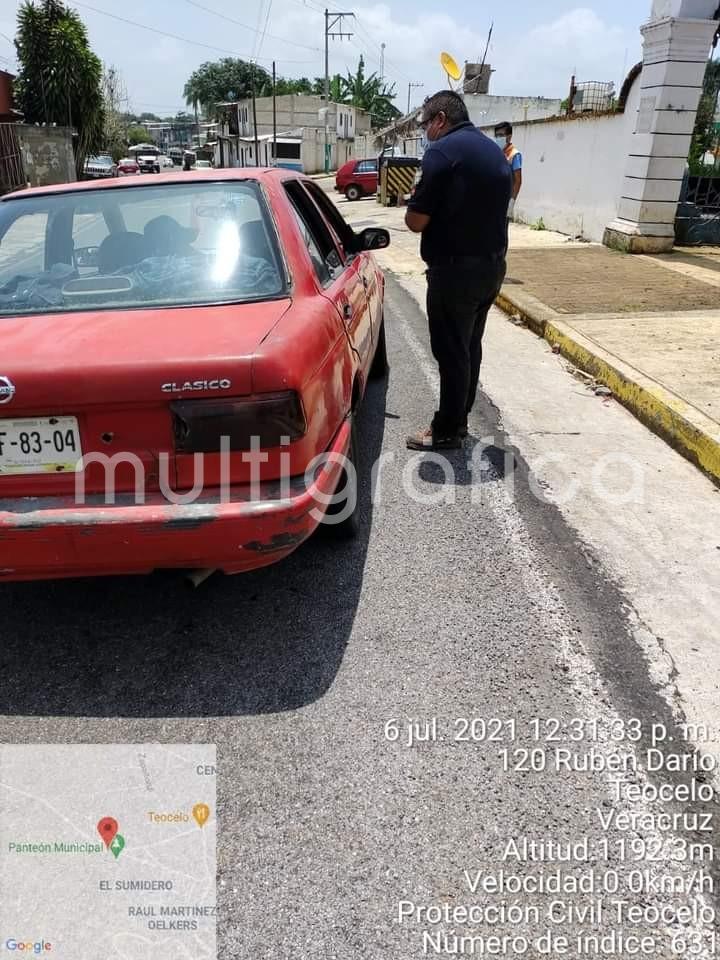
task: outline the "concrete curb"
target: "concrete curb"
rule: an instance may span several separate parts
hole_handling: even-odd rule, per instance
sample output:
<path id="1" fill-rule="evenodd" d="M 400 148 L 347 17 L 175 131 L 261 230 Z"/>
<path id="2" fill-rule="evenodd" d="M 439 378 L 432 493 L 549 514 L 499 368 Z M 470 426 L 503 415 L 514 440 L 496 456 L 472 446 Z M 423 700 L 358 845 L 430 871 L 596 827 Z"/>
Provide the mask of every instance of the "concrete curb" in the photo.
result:
<path id="1" fill-rule="evenodd" d="M 641 422 L 702 470 L 716 483 L 720 484 L 720 434 L 717 423 L 634 367 L 573 328 L 570 317 L 566 318 L 529 294 L 508 290 L 506 286 L 495 302 L 506 314 L 519 316 L 533 332 L 559 348 L 560 353 L 574 364 L 592 375 L 611 390 L 616 398 Z"/>

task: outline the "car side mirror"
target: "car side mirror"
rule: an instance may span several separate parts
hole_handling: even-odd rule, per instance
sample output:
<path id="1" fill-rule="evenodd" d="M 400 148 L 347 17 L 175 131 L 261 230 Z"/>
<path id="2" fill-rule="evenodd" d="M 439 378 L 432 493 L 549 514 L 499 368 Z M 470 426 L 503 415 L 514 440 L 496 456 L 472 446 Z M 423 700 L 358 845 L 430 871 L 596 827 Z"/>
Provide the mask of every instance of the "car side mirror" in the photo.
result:
<path id="1" fill-rule="evenodd" d="M 376 250 L 383 249 L 389 246 L 390 242 L 390 235 L 388 230 L 377 227 L 370 227 L 363 230 L 357 237 L 357 250 Z"/>

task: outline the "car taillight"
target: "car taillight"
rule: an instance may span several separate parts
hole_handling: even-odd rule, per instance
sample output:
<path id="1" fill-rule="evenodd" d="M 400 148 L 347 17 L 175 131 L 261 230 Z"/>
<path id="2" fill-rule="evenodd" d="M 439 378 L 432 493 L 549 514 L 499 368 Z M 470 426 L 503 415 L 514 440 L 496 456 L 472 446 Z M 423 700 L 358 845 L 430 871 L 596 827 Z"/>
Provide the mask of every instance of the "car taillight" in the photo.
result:
<path id="1" fill-rule="evenodd" d="M 221 438 L 228 437 L 230 451 L 251 450 L 252 437 L 257 437 L 260 447 L 279 446 L 283 438 L 296 439 L 304 435 L 307 425 L 300 398 L 296 392 L 283 392 L 242 399 L 181 400 L 170 404 L 173 420 L 176 451 L 186 453 L 211 453 L 221 451 Z"/>

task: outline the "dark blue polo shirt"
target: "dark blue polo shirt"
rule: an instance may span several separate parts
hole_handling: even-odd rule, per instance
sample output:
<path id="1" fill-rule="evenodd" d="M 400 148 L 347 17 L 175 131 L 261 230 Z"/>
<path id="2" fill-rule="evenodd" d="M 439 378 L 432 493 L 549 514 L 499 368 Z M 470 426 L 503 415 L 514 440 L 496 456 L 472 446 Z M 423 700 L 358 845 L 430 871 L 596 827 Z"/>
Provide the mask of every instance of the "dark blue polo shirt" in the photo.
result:
<path id="1" fill-rule="evenodd" d="M 428 144 L 422 160 L 422 176 L 408 205 L 414 211 L 430 216 L 430 222 L 421 235 L 421 257 L 430 265 L 448 257 L 480 257 L 503 255 L 507 246 L 507 219 L 512 183 L 512 173 L 508 162 L 499 146 L 468 121 L 460 124 L 438 140 Z"/>

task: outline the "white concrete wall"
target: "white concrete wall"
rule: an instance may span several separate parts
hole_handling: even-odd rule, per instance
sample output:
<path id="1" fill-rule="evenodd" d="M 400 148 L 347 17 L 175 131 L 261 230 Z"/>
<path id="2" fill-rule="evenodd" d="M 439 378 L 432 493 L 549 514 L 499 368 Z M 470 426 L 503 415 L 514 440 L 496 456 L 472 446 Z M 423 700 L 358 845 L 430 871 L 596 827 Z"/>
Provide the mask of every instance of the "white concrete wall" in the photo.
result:
<path id="1" fill-rule="evenodd" d="M 650 20 L 658 20 L 670 17 L 681 18 L 710 19 L 714 16 L 717 5 L 716 0 L 653 0 Z"/>
<path id="2" fill-rule="evenodd" d="M 278 131 L 285 131 L 302 127 L 316 127 L 325 123 L 320 121 L 320 112 L 324 107 L 324 101 L 320 96 L 293 94 L 276 97 L 276 122 Z M 329 105 L 328 122 L 331 131 L 335 131 L 337 136 L 353 140 L 356 134 L 364 133 L 370 129 L 370 114 L 351 105 L 337 104 L 331 101 Z M 273 128 L 272 97 L 256 98 L 256 110 L 258 134 L 271 133 Z M 238 105 L 238 113 L 241 136 L 253 136 L 252 100 L 241 100 Z"/>
<path id="3" fill-rule="evenodd" d="M 561 109 L 562 100 L 537 97 L 496 96 L 487 94 L 465 94 L 463 95 L 472 123 L 481 127 L 507 121 L 513 124 L 520 121 L 541 119 L 558 115 Z"/>
<path id="4" fill-rule="evenodd" d="M 639 102 L 640 84 L 636 78 L 623 114 L 588 116 L 514 125 L 513 141 L 523 155 L 523 186 L 515 208 L 516 218 L 527 223 L 537 223 L 541 218 L 547 227 L 573 236 L 580 235 L 590 240 L 601 241 L 606 227 L 617 216 L 631 139 L 634 135 Z M 492 126 L 484 129 L 492 136 Z"/>

